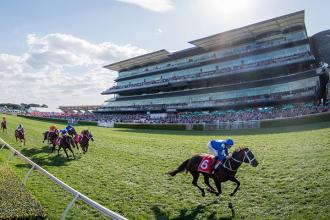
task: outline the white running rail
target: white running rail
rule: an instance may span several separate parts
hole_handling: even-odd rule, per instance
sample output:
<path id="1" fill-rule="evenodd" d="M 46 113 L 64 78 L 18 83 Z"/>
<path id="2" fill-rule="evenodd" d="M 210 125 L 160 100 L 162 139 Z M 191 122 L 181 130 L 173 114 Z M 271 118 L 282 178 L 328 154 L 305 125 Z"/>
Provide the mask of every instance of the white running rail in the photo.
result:
<path id="1" fill-rule="evenodd" d="M 31 165 L 32 167 L 25 176 L 24 181 L 25 182 L 33 170 L 37 170 L 50 179 L 56 184 L 60 186 L 65 190 L 70 193 L 74 195 L 74 199 L 70 202 L 62 214 L 61 219 L 65 219 L 66 216 L 71 207 L 72 207 L 78 198 L 88 205 L 97 210 L 106 216 L 115 220 L 127 220 L 126 218 L 110 210 L 89 198 L 83 194 L 79 192 L 63 182 L 41 167 L 22 154 L 18 151 L 5 142 L 4 140 L 0 138 L 0 150 L 1 150 L 5 147 L 6 147 L 12 151 L 12 156 L 10 156 L 10 158 L 13 156 L 17 156 L 24 161 Z"/>

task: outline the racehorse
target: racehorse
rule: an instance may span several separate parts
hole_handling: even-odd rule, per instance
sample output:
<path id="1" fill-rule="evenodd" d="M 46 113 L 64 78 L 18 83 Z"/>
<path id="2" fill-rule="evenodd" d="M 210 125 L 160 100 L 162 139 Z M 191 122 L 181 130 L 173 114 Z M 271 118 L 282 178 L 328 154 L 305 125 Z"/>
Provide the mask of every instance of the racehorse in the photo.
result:
<path id="1" fill-rule="evenodd" d="M 89 141 L 90 140 L 94 141 L 94 139 L 92 133 L 88 130 L 83 130 L 81 133 L 81 135 L 75 135 L 75 138 L 74 138 L 77 148 L 79 142 L 80 146 L 83 151 L 83 153 L 86 153 L 88 151 Z"/>
<path id="2" fill-rule="evenodd" d="M 58 146 L 58 154 L 59 156 L 59 152 L 61 148 L 63 148 L 67 157 L 68 160 L 69 158 L 69 157 L 66 150 L 69 149 L 71 152 L 75 160 L 75 156 L 73 151 L 71 147 L 72 144 L 73 148 L 75 146 L 73 138 L 70 136 L 65 135 L 65 136 L 58 138 L 57 139 L 55 142 L 56 143 L 55 147 L 53 144 L 52 153 L 53 151 L 54 150 L 56 145 Z"/>
<path id="3" fill-rule="evenodd" d="M 59 131 L 56 129 L 52 132 L 47 131 L 43 133 L 44 138 L 43 142 L 43 144 L 46 139 L 47 141 L 47 143 L 53 145 L 53 149 L 54 147 L 55 149 L 56 143 L 55 144 L 56 140 L 59 136 Z"/>
<path id="4" fill-rule="evenodd" d="M 206 189 L 211 193 L 215 194 L 218 197 L 221 193 L 221 182 L 231 181 L 236 183 L 237 185 L 234 191 L 229 195 L 232 196 L 235 194 L 239 187 L 240 183 L 235 176 L 237 171 L 242 163 L 247 163 L 254 167 L 258 166 L 258 162 L 252 152 L 249 148 L 240 148 L 233 152 L 232 156 L 225 160 L 220 166 L 214 174 L 209 174 L 198 171 L 198 168 L 204 156 L 205 155 L 196 155 L 189 159 L 185 161 L 176 169 L 168 173 L 169 175 L 174 176 L 178 173 L 185 171 L 189 171 L 193 177 L 192 184 L 198 188 L 202 192 L 202 196 L 205 196 L 205 192 L 203 188 L 198 186 L 197 182 L 201 172 L 204 177 L 204 183 L 210 188 Z M 209 182 L 209 178 L 213 179 L 217 189 L 217 191 L 211 186 Z"/>
<path id="5" fill-rule="evenodd" d="M 77 134 L 76 130 L 72 127 L 71 129 L 67 131 L 68 133 L 71 137 L 75 137 Z"/>
<path id="6" fill-rule="evenodd" d="M 2 128 L 4 134 L 5 131 L 5 129 L 7 134 L 7 125 L 6 121 L 2 121 L 1 124 L 1 130 Z"/>
<path id="7" fill-rule="evenodd" d="M 16 129 L 15 132 L 15 138 L 17 143 L 17 139 L 19 139 L 21 144 L 23 143 L 24 147 L 25 145 L 25 136 L 23 131 L 21 130 Z"/>

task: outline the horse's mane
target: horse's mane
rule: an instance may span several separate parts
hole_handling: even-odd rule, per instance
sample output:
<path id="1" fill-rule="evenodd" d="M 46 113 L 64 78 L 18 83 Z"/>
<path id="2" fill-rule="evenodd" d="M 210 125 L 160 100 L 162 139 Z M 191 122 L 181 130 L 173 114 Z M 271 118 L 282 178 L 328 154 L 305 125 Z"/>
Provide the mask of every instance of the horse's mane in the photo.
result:
<path id="1" fill-rule="evenodd" d="M 238 153 L 242 151 L 245 151 L 249 149 L 248 147 L 240 147 L 238 148 L 232 153 L 233 155 Z"/>

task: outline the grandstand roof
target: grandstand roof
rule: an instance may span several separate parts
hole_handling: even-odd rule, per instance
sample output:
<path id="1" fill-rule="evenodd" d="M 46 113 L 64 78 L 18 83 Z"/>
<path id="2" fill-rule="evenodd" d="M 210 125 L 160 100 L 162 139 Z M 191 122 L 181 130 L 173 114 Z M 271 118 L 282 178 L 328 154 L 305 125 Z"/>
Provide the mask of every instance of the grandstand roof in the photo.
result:
<path id="1" fill-rule="evenodd" d="M 304 11 L 301 11 L 275 18 L 243 27 L 224 32 L 207 37 L 192 41 L 188 42 L 198 47 L 201 47 L 205 49 L 208 49 L 225 45 L 229 45 L 234 44 L 240 41 L 248 38 L 252 38 L 256 39 L 260 35 L 269 32 L 279 31 L 283 32 L 285 30 L 290 28 L 299 26 L 305 29 L 304 16 Z"/>
<path id="2" fill-rule="evenodd" d="M 269 33 L 274 32 L 282 32 L 288 29 L 298 27 L 305 29 L 305 21 L 304 23 L 305 11 L 300 11 L 293 13 L 289 14 L 279 17 L 257 23 L 243 27 L 224 32 L 203 38 L 188 42 L 196 47 L 186 49 L 172 53 L 170 53 L 164 49 L 122 61 L 111 64 L 103 67 L 115 71 L 119 71 L 136 67 L 140 67 L 145 66 L 148 64 L 155 63 L 171 59 L 177 59 L 183 56 L 190 56 L 210 49 L 229 45 L 233 45 L 238 43 L 246 39 L 257 39 L 260 35 Z"/>
<path id="3" fill-rule="evenodd" d="M 167 50 L 163 49 L 158 51 L 146 54 L 115 63 L 105 66 L 103 67 L 105 68 L 116 71 L 121 71 L 119 70 L 131 68 L 137 66 L 142 66 L 149 63 L 155 63 L 161 60 L 168 58 L 169 53 L 170 54 Z"/>

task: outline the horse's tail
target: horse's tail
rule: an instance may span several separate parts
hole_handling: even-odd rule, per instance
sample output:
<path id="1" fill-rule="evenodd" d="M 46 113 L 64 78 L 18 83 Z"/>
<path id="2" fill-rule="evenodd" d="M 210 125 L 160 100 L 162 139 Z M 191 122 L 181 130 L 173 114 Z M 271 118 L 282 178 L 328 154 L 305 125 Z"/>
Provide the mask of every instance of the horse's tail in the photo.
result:
<path id="1" fill-rule="evenodd" d="M 171 176 L 174 176 L 178 173 L 185 171 L 188 163 L 190 160 L 191 159 L 188 159 L 182 163 L 178 168 L 172 171 L 171 171 L 167 173 Z"/>

